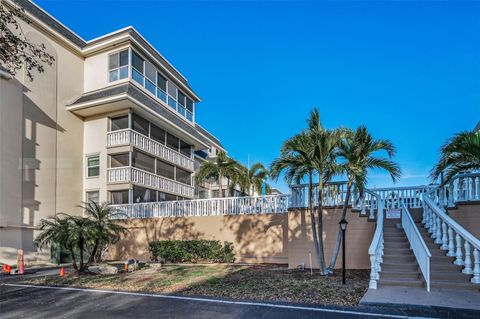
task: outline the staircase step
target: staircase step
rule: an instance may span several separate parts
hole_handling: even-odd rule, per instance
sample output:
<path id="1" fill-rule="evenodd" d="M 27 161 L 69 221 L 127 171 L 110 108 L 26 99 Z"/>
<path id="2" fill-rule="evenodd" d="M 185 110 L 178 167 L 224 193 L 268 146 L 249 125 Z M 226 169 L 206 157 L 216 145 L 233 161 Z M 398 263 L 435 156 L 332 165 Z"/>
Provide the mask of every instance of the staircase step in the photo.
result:
<path id="1" fill-rule="evenodd" d="M 382 272 L 385 271 L 417 271 L 418 273 L 418 267 L 416 263 L 387 263 L 385 262 L 381 264 Z"/>
<path id="2" fill-rule="evenodd" d="M 478 290 L 480 289 L 479 285 L 470 283 L 468 282 L 433 282 L 432 280 L 431 284 L 431 288 L 440 289 L 438 288 L 445 289 L 468 290 L 480 291 Z"/>
<path id="3" fill-rule="evenodd" d="M 399 248 L 397 249 L 404 248 L 408 248 L 409 250 L 410 245 L 408 242 L 404 242 L 388 241 L 390 242 L 385 241 L 384 246 L 385 249 L 394 248 Z"/>
<path id="4" fill-rule="evenodd" d="M 424 282 L 419 279 L 403 279 L 399 280 L 391 279 L 382 279 L 382 278 L 378 281 L 379 286 L 390 286 L 411 287 L 422 287 Z"/>
<path id="5" fill-rule="evenodd" d="M 408 247 L 403 247 L 399 248 L 395 247 L 385 247 L 384 249 L 384 253 L 390 255 L 407 255 L 412 254 L 412 250 L 407 246 Z"/>
<path id="6" fill-rule="evenodd" d="M 412 253 L 411 255 L 384 255 L 383 257 L 383 261 L 386 263 L 415 263 L 415 257 Z"/>
<path id="7" fill-rule="evenodd" d="M 431 272 L 441 271 L 456 272 L 461 273 L 461 270 L 465 267 L 459 265 L 444 263 L 431 263 Z"/>
<path id="8" fill-rule="evenodd" d="M 420 275 L 418 272 L 414 271 L 388 271 L 382 270 L 381 274 L 381 278 L 384 279 L 389 279 L 398 280 L 409 279 L 416 280 L 420 279 Z"/>
<path id="9" fill-rule="evenodd" d="M 472 277 L 472 275 L 467 275 L 457 271 L 431 271 L 431 280 L 437 282 L 469 282 Z"/>

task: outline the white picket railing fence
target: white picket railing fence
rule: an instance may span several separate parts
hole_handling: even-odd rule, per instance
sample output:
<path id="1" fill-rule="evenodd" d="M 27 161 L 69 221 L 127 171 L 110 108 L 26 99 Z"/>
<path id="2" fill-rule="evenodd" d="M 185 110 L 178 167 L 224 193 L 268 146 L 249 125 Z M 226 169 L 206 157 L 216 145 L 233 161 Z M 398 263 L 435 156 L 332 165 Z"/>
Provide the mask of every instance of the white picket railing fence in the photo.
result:
<path id="1" fill-rule="evenodd" d="M 437 190 L 432 190 L 431 192 L 424 194 L 422 198 L 424 211 L 422 222 L 436 243 L 441 245 L 441 249 L 446 251 L 446 256 L 455 257 L 454 264 L 464 266 L 462 272 L 467 275 L 473 275 L 471 282 L 476 284 L 480 284 L 480 240 L 474 236 L 449 216 L 446 214 L 445 209 L 437 204 L 439 198 Z M 472 260 L 472 248 L 473 250 L 473 263 Z"/>
<path id="2" fill-rule="evenodd" d="M 410 244 L 410 248 L 411 248 L 414 254 L 427 286 L 427 291 L 430 291 L 430 264 L 431 254 L 429 249 L 417 227 L 410 213 L 406 204 L 402 202 L 402 208 L 401 221 L 402 227 Z"/>
<path id="3" fill-rule="evenodd" d="M 438 188 L 431 196 L 437 204 L 443 207 L 455 207 L 456 204 L 461 202 L 480 201 L 480 172 L 475 172 L 471 173 L 464 173 L 456 176 L 447 184 L 441 188 Z"/>
<path id="4" fill-rule="evenodd" d="M 107 169 L 107 183 L 125 183 L 132 182 L 147 187 L 176 194 L 185 197 L 194 197 L 194 187 L 151 173 L 134 167 L 127 166 L 123 167 L 111 168 Z"/>
<path id="5" fill-rule="evenodd" d="M 139 149 L 177 165 L 192 171 L 194 170 L 194 160 L 191 158 L 171 149 L 157 141 L 150 138 L 131 129 L 124 129 L 122 130 L 112 131 L 107 133 L 107 146 L 109 147 L 127 145 L 132 145 Z"/>
<path id="6" fill-rule="evenodd" d="M 401 209 L 403 204 L 405 204 L 407 208 L 418 208 L 422 207 L 421 195 L 425 193 L 435 186 L 416 186 L 412 187 L 404 187 L 382 188 L 375 188 L 369 189 L 379 195 L 384 204 L 384 209 L 394 208 Z"/>
<path id="7" fill-rule="evenodd" d="M 231 215 L 268 214 L 282 214 L 288 212 L 290 195 L 271 195 L 247 197 L 237 197 L 173 201 L 115 205 L 111 205 L 119 214 L 123 218 L 143 218 L 166 217 L 212 216 Z"/>
<path id="8" fill-rule="evenodd" d="M 371 269 L 370 274 L 369 288 L 377 289 L 377 283 L 380 277 L 381 267 L 381 263 L 383 262 L 384 248 L 384 226 L 384 213 L 383 202 L 380 196 L 372 191 L 366 190 L 366 192 L 373 198 L 375 198 L 377 215 L 376 213 L 377 218 L 375 232 L 370 246 L 368 252 L 370 256 Z"/>

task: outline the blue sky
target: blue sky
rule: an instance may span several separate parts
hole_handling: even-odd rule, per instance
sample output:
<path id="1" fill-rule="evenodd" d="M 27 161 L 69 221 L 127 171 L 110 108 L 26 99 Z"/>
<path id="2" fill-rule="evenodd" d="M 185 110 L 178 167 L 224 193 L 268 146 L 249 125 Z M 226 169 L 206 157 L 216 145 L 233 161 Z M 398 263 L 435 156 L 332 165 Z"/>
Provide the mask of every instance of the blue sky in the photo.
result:
<path id="1" fill-rule="evenodd" d="M 400 164 L 404 173 L 399 185 L 413 185 L 427 183 L 428 172 L 438 157 L 438 149 L 445 139 L 458 131 L 472 129 L 480 118 L 480 2 L 358 2 L 262 2 L 246 1 L 242 2 L 82 1 L 35 1 L 42 7 L 81 36 L 87 40 L 129 25 L 133 26 L 186 76 L 192 86 L 204 101 L 197 106 L 196 120 L 219 137 L 231 155 L 244 163 L 258 161 L 268 164 L 276 157 L 282 142 L 305 127 L 305 119 L 313 106 L 319 107 L 325 127 L 333 128 L 341 125 L 354 128 L 364 123 L 375 137 L 390 139 L 397 147 L 396 159 Z M 388 176 L 379 172 L 371 172 L 369 186 L 391 186 Z M 279 182 L 280 189 L 287 190 L 286 184 Z"/>

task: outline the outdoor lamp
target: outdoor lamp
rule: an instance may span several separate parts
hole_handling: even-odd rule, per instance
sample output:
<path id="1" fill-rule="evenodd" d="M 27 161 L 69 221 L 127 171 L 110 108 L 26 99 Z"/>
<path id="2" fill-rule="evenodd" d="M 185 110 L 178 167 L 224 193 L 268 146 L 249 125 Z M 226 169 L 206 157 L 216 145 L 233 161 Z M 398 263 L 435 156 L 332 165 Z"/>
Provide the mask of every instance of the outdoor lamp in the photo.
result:
<path id="1" fill-rule="evenodd" d="M 343 219 L 339 222 L 341 230 L 342 230 L 342 284 L 345 285 L 346 283 L 346 266 L 345 247 L 345 234 L 348 222 L 344 219 L 346 218 L 341 218 Z"/>

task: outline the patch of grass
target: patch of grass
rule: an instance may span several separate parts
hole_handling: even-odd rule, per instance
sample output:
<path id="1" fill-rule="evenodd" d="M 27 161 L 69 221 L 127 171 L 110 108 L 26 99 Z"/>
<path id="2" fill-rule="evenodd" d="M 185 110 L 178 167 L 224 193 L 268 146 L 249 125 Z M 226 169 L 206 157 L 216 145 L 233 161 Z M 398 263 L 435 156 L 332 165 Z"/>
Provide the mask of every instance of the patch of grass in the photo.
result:
<path id="1" fill-rule="evenodd" d="M 69 286 L 134 291 L 144 291 L 168 294 L 195 295 L 241 299 L 339 305 L 349 306 L 356 305 L 367 290 L 369 278 L 369 270 L 353 270 L 347 271 L 347 284 L 343 287 L 340 273 L 327 277 L 316 274 L 310 275 L 309 271 L 291 270 L 282 267 L 265 265 L 242 266 L 219 264 L 209 265 L 168 265 L 159 269 L 146 268 L 132 273 L 126 273 L 111 275 L 103 275 L 87 274 L 83 275 L 69 274 L 63 278 L 57 276 L 29 279 L 23 282 L 31 284 Z"/>

